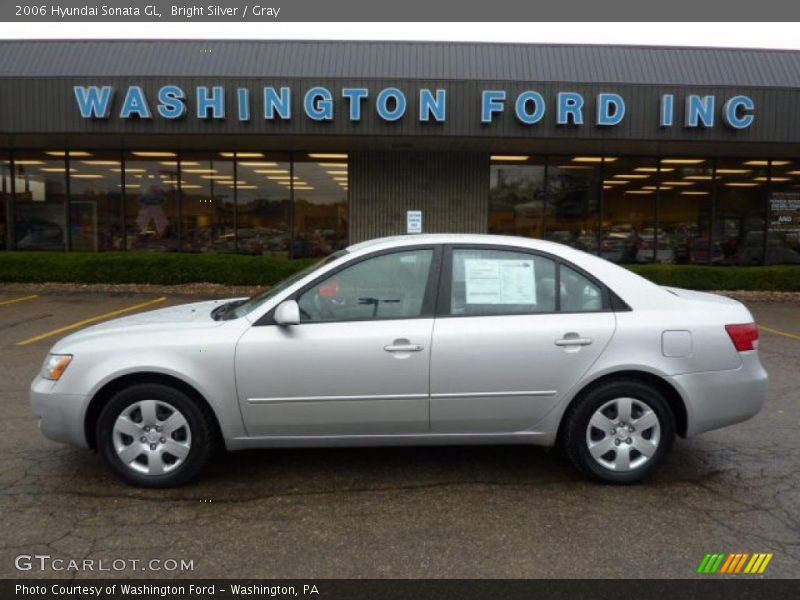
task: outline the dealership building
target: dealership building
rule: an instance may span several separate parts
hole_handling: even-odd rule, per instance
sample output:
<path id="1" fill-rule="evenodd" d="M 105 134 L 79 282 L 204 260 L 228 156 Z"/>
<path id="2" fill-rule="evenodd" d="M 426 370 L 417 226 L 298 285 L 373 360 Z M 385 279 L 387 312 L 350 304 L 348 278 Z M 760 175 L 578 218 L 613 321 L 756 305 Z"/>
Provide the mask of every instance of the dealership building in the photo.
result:
<path id="1" fill-rule="evenodd" d="M 607 46 L 381 42 L 222 41 L 0 41 L 0 250 L 215 252 L 297 257 L 322 256 L 362 239 L 421 231 L 494 233 L 551 239 L 621 262 L 761 265 L 800 262 L 800 51 Z"/>

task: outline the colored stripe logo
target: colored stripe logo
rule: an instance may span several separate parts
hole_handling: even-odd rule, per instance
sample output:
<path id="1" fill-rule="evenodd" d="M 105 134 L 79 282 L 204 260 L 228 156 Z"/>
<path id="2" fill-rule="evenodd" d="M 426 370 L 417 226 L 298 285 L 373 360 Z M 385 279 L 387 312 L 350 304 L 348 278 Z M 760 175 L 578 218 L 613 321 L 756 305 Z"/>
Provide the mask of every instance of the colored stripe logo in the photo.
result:
<path id="1" fill-rule="evenodd" d="M 773 553 L 745 553 L 707 553 L 695 571 L 699 574 L 763 574 L 773 557 Z"/>

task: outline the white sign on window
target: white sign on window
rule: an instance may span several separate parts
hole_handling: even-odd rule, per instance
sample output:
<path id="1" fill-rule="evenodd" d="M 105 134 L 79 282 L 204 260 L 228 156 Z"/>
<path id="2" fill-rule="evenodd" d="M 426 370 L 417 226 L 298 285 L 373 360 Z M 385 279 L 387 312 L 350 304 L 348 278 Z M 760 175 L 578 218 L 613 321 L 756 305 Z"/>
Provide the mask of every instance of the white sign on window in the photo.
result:
<path id="1" fill-rule="evenodd" d="M 422 234 L 422 210 L 408 210 L 407 213 L 407 234 Z"/>
<path id="2" fill-rule="evenodd" d="M 466 304 L 511 304 L 536 305 L 535 269 L 533 260 L 503 260 L 481 259 L 464 259 L 465 271 Z"/>

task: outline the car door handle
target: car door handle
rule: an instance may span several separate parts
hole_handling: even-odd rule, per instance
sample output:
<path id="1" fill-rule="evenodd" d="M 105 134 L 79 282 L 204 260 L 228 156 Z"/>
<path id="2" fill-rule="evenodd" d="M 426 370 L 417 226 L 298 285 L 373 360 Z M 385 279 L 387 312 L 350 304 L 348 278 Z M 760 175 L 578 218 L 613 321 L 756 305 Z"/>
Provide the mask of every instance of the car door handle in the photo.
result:
<path id="1" fill-rule="evenodd" d="M 384 350 L 388 352 L 418 352 L 423 350 L 424 346 L 419 344 L 392 344 L 384 346 Z"/>
<path id="2" fill-rule="evenodd" d="M 593 340 L 590 338 L 586 338 L 572 337 L 566 338 L 567 337 L 555 340 L 555 345 L 563 347 L 568 346 L 586 346 L 592 344 Z"/>

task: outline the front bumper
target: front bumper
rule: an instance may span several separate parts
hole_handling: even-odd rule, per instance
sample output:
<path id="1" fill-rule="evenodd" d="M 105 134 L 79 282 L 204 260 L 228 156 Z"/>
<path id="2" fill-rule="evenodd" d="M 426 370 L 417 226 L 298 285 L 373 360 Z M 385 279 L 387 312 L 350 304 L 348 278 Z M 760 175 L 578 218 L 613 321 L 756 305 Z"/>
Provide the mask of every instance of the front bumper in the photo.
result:
<path id="1" fill-rule="evenodd" d="M 741 353 L 742 365 L 739 369 L 678 375 L 667 378 L 682 392 L 687 411 L 687 437 L 744 421 L 752 417 L 760 411 L 767 397 L 768 377 L 759 360 L 757 352 Z"/>
<path id="2" fill-rule="evenodd" d="M 57 386 L 56 382 L 37 376 L 31 385 L 30 392 L 30 400 L 33 412 L 39 418 L 39 428 L 44 436 L 55 441 L 88 448 L 84 428 L 84 417 L 87 397 L 83 395 L 65 394 L 54 391 Z"/>

